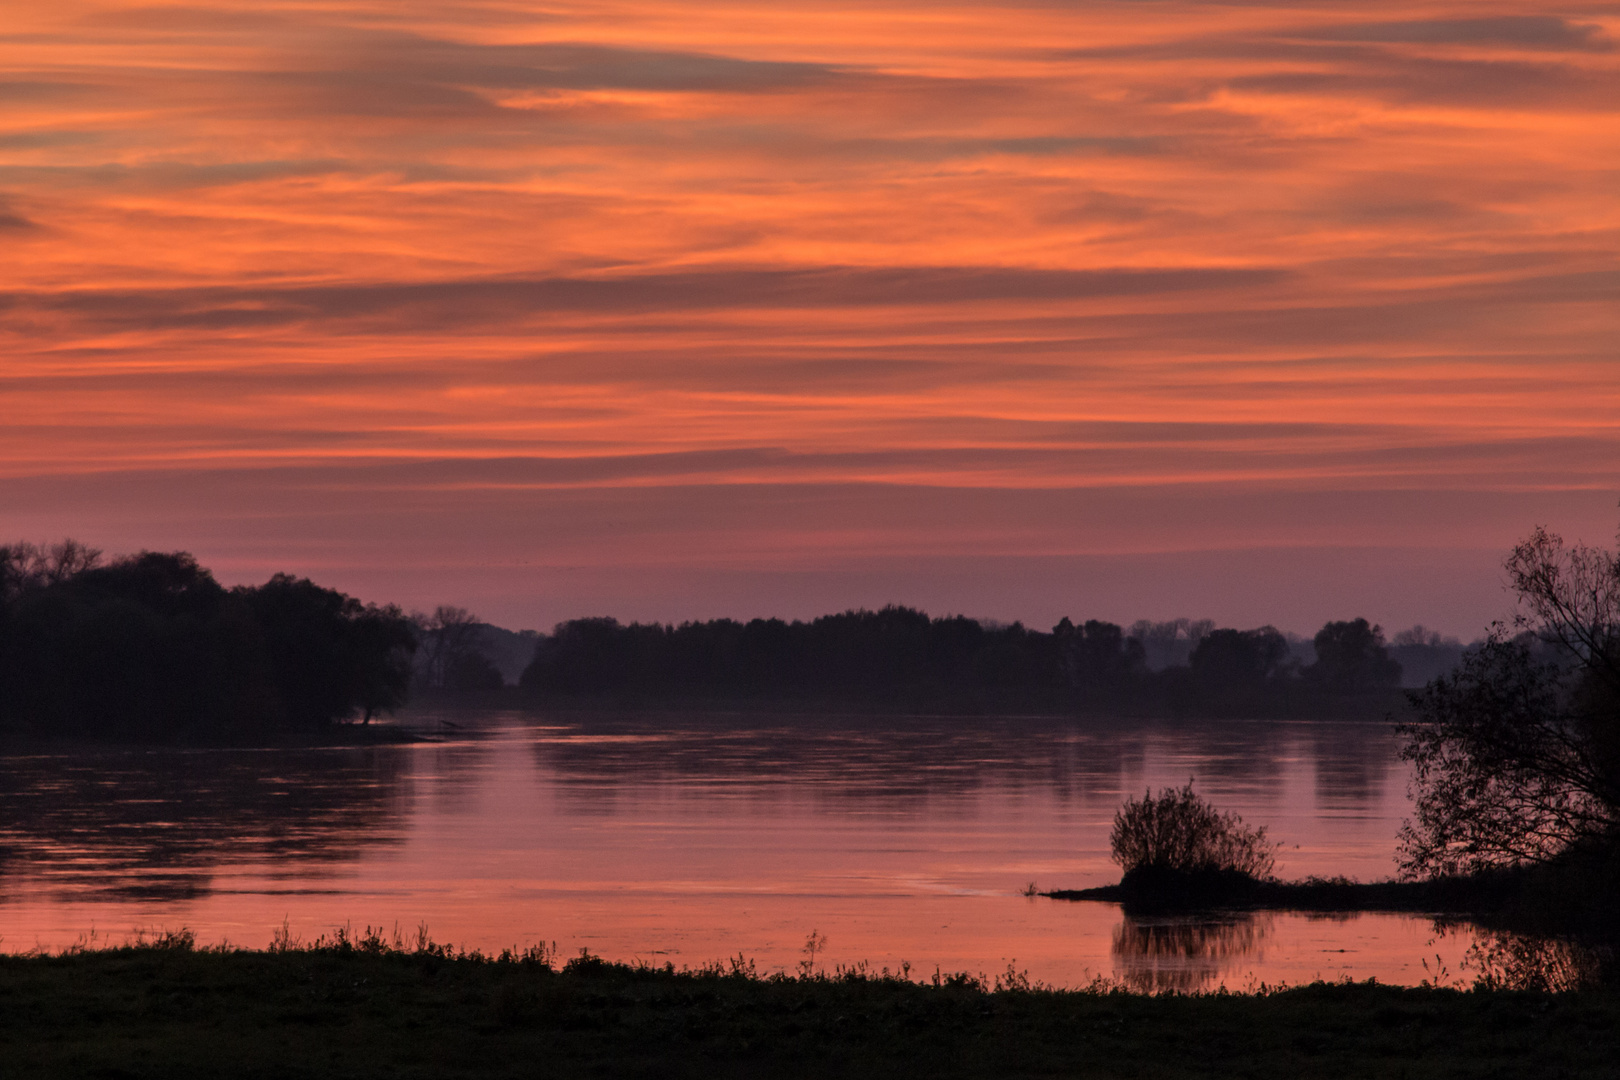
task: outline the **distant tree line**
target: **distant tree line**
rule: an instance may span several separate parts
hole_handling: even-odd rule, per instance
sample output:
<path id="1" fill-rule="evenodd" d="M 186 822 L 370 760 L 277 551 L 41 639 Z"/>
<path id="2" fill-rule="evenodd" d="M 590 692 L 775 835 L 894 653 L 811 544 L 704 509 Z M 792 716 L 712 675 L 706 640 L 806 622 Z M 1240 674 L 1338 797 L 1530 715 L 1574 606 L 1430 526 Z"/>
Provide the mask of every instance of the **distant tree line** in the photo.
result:
<path id="1" fill-rule="evenodd" d="M 462 607 L 439 605 L 432 614 L 412 613 L 411 618 L 420 645 L 414 663 L 413 686 L 426 691 L 459 694 L 498 691 L 517 681 L 523 669 L 532 659 L 539 634 L 532 630 L 514 632 L 482 621 L 478 616 Z"/>
<path id="2" fill-rule="evenodd" d="M 0 545 L 0 731 L 93 737 L 224 739 L 277 731 L 308 731 L 398 708 L 413 688 L 437 693 L 498 692 L 514 677 L 535 698 L 635 704 L 796 703 L 914 711 L 1018 711 L 1220 716 L 1382 712 L 1399 705 L 1400 670 L 1377 627 L 1362 619 L 1327 623 L 1315 637 L 1310 658 L 1274 627 L 1238 631 L 1203 622 L 1139 623 L 1128 632 L 1109 621 L 1064 619 L 1048 632 L 955 616 L 936 618 L 908 607 L 849 611 L 804 622 L 768 619 L 625 625 L 607 617 L 562 622 L 550 636 L 501 630 L 458 607 L 442 606 L 429 615 L 367 604 L 302 578 L 278 574 L 262 585 L 225 588 L 188 553 L 146 552 L 109 561 L 71 540 L 48 548 L 27 544 Z M 1445 650 L 1416 630 L 1407 646 Z"/>
<path id="3" fill-rule="evenodd" d="M 0 730 L 34 735 L 149 739 L 227 739 L 267 733 L 315 730 L 348 719 L 367 720 L 405 701 L 417 639 L 413 624 L 396 608 L 369 605 L 305 579 L 278 573 L 263 585 L 225 588 L 188 553 L 145 552 L 105 562 L 98 551 L 70 541 L 49 547 L 24 544 L 0 545 Z"/>
<path id="4" fill-rule="evenodd" d="M 850 611 L 805 622 L 768 619 L 625 625 L 607 617 L 567 621 L 537 642 L 534 659 L 521 676 L 521 685 L 540 696 L 640 701 L 796 699 L 913 708 L 991 708 L 1232 716 L 1271 715 L 1310 708 L 1343 711 L 1385 710 L 1399 704 L 1400 665 L 1391 658 L 1380 628 L 1363 619 L 1327 623 L 1314 638 L 1315 661 L 1302 664 L 1285 636 L 1271 626 L 1242 631 L 1195 624 L 1186 663 L 1154 669 L 1148 664 L 1148 647 L 1165 645 L 1128 634 L 1116 624 L 1092 619 L 1077 625 L 1066 617 L 1048 632 L 954 616 L 937 618 L 907 607 L 890 606 L 877 611 Z"/>

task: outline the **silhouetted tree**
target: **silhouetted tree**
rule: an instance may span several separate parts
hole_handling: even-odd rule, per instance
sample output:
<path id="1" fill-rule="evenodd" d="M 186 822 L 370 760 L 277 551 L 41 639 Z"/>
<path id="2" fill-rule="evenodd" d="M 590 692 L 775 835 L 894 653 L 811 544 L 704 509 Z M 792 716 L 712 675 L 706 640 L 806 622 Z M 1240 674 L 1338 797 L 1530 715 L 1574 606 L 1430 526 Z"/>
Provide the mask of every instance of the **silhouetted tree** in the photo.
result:
<path id="1" fill-rule="evenodd" d="M 353 680 L 353 704 L 361 711 L 363 723 L 369 723 L 378 714 L 393 711 L 407 703 L 413 667 L 413 655 L 418 646 L 414 623 L 395 605 L 379 606 L 367 605 L 352 618 L 348 633 L 355 674 Z M 501 676 L 496 672 L 497 686 Z"/>
<path id="2" fill-rule="evenodd" d="M 24 543 L 0 546 L 0 601 L 8 602 L 26 591 L 62 583 L 82 572 L 100 564 L 102 552 L 69 539 L 49 547 Z"/>
<path id="3" fill-rule="evenodd" d="M 1454 873 L 1553 860 L 1570 853 L 1614 859 L 1620 840 L 1620 556 L 1584 545 L 1567 549 L 1560 538 L 1538 527 L 1508 558 L 1506 567 L 1521 604 L 1519 636 L 1497 624 L 1485 643 L 1467 655 L 1461 668 L 1414 695 L 1419 720 L 1403 728 L 1409 740 L 1403 754 L 1416 765 L 1415 818 L 1402 830 L 1403 868 L 1410 873 Z M 1550 660 L 1538 645 L 1552 646 Z"/>
<path id="4" fill-rule="evenodd" d="M 444 688 L 461 692 L 482 691 L 499 689 L 505 685 L 501 672 L 480 652 L 472 651 L 461 654 L 451 661 L 444 675 Z"/>
<path id="5" fill-rule="evenodd" d="M 420 652 L 419 677 L 423 685 L 430 688 L 465 688 L 454 685 L 459 681 L 464 682 L 472 671 L 481 670 L 475 657 L 484 661 L 483 667 L 493 667 L 477 650 L 481 624 L 477 616 L 464 608 L 440 604 L 431 615 L 413 615 L 413 622 L 417 628 Z"/>
<path id="6" fill-rule="evenodd" d="M 1388 655 L 1381 627 L 1372 625 L 1363 617 L 1352 621 L 1328 622 L 1314 637 L 1316 661 L 1304 671 L 1307 678 L 1337 693 L 1364 693 L 1392 689 L 1400 684 L 1401 666 Z"/>
<path id="7" fill-rule="evenodd" d="M 1401 665 L 1403 684 L 1413 686 L 1420 686 L 1456 668 L 1462 662 L 1464 647 L 1460 640 L 1443 636 L 1437 632 L 1426 629 L 1421 623 L 1398 633 L 1391 638 L 1388 650 L 1391 657 Z"/>
<path id="8" fill-rule="evenodd" d="M 1145 652 L 1140 640 L 1126 637 L 1119 625 L 1097 620 L 1089 620 L 1076 628 L 1066 616 L 1053 629 L 1052 635 L 1064 680 L 1093 704 L 1120 703 L 1137 688 L 1136 684 L 1146 673 Z"/>
<path id="9" fill-rule="evenodd" d="M 47 550 L 19 544 L 0 550 L 0 575 L 6 591 L 0 609 L 0 727 L 51 735 L 100 735 L 129 738 L 216 737 L 287 727 L 309 727 L 401 704 L 414 635 L 397 609 L 374 608 L 301 579 L 279 575 L 262 587 L 225 590 L 190 554 L 145 552 L 102 565 L 94 551 L 69 542 Z"/>
<path id="10" fill-rule="evenodd" d="M 1268 695 L 1271 682 L 1289 674 L 1290 650 L 1286 638 L 1273 627 L 1267 626 L 1252 630 L 1217 629 L 1209 632 L 1200 640 L 1190 657 L 1191 682 L 1201 711 L 1224 715 L 1263 710 L 1271 704 Z"/>
<path id="11" fill-rule="evenodd" d="M 1139 620 L 1130 627 L 1129 636 L 1141 643 L 1144 653 L 1144 661 L 1150 670 L 1157 671 L 1172 667 L 1184 667 L 1189 664 L 1191 653 L 1202 639 L 1217 627 L 1212 620 L 1192 620 L 1185 617 L 1172 620 L 1160 622 Z"/>
<path id="12" fill-rule="evenodd" d="M 256 654 L 256 629 L 223 587 L 189 555 L 145 552 L 100 567 L 91 560 L 76 572 L 36 574 L 11 601 L 5 627 L 4 690 L 0 702 L 8 726 L 41 733 L 130 734 L 146 737 L 260 723 L 267 714 L 261 665 Z"/>
<path id="13" fill-rule="evenodd" d="M 362 710 L 367 721 L 375 711 L 394 707 L 405 699 L 415 638 L 408 621 L 397 608 L 370 608 L 351 597 L 301 578 L 278 573 L 263 586 L 239 590 L 262 628 L 280 713 L 286 721 L 298 726 L 317 726 Z"/>

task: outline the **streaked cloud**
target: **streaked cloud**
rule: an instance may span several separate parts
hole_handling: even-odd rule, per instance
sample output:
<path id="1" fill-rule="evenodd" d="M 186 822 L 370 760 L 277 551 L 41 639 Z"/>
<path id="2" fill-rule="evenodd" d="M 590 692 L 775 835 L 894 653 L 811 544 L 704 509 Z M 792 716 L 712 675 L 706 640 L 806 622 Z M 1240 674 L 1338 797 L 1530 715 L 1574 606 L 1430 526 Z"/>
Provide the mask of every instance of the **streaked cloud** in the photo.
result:
<path id="1" fill-rule="evenodd" d="M 1307 35 L 1327 40 L 1506 47 L 1512 49 L 1557 51 L 1570 50 L 1610 51 L 1615 45 L 1598 24 L 1573 21 L 1556 15 L 1502 15 L 1482 18 L 1441 18 L 1383 22 L 1341 24 L 1313 30 Z"/>
<path id="2" fill-rule="evenodd" d="M 978 613 L 1019 618 L 1038 590 L 1019 584 L 1037 563 L 1084 599 L 1085 574 L 1136 574 L 1145 597 L 1166 569 L 1122 560 L 1132 551 L 1236 568 L 1267 551 L 1305 572 L 1355 548 L 1403 587 L 1367 586 L 1366 615 L 1416 594 L 1393 561 L 1441 550 L 1474 567 L 1544 510 L 1597 541 L 1610 533 L 1620 472 L 1618 17 L 1607 9 L 1372 0 L 1351 10 L 1284 3 L 880 4 L 861 7 L 332 0 L 173 6 L 73 0 L 19 10 L 0 32 L 0 473 L 14 532 L 79 534 L 106 547 L 187 546 L 246 575 L 272 564 L 271 535 L 294 570 L 332 567 L 421 604 L 445 581 L 531 625 L 586 612 L 590 592 L 557 576 L 589 564 L 592 588 L 680 579 L 639 614 L 722 614 L 698 601 L 746 564 L 752 594 L 825 604 L 911 600 L 957 609 L 995 595 L 963 567 L 995 564 L 1009 606 Z M 489 584 L 522 559 L 549 568 L 513 592 Z M 399 575 L 359 575 L 367 550 L 387 551 Z M 885 572 L 915 593 L 876 590 Z M 1435 611 L 1413 617 L 1471 634 Z M 1454 592 L 1454 613 L 1486 605 Z"/>

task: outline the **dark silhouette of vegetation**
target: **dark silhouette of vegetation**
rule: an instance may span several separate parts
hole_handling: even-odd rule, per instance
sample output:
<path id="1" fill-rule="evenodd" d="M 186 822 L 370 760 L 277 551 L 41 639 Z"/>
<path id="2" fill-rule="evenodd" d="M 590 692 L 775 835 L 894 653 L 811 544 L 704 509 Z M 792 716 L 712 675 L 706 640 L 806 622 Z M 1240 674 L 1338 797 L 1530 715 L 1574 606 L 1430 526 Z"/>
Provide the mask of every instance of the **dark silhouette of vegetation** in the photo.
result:
<path id="1" fill-rule="evenodd" d="M 1505 566 L 1522 607 L 1513 627 L 1496 625 L 1485 643 L 1469 652 L 1460 668 L 1413 695 L 1417 719 L 1403 728 L 1408 740 L 1403 755 L 1415 764 L 1415 813 L 1402 832 L 1403 871 L 1412 876 L 1465 874 L 1507 876 L 1516 886 L 1505 907 L 1513 918 L 1548 930 L 1606 943 L 1612 956 L 1620 931 L 1614 900 L 1620 893 L 1620 555 L 1584 545 L 1567 547 L 1559 537 L 1539 527 L 1510 554 Z"/>
<path id="2" fill-rule="evenodd" d="M 1388 648 L 1389 655 L 1401 665 L 1403 687 L 1419 688 L 1459 667 L 1464 657 L 1465 646 L 1458 638 L 1444 636 L 1419 624 L 1393 635 Z"/>
<path id="3" fill-rule="evenodd" d="M 1214 629 L 1197 644 L 1189 658 L 1190 705 L 1192 710 L 1226 716 L 1265 712 L 1279 686 L 1296 674 L 1287 640 L 1273 627 L 1267 626 L 1254 630 Z"/>
<path id="4" fill-rule="evenodd" d="M 398 944 L 377 933 L 335 933 L 304 945 L 282 932 L 265 952 L 206 948 L 180 930 L 121 948 L 74 950 L 62 955 L 0 956 L 0 1029 L 9 1070 L 19 1076 L 61 1076 L 598 1077 L 1048 1077 L 1064 1075 L 1200 1077 L 1409 1076 L 1608 1077 L 1620 1048 L 1620 999 L 1608 991 L 1566 993 L 1322 983 L 1256 993 L 1135 994 L 1109 979 L 1078 990 L 1051 990 L 1021 974 L 927 973 L 921 979 L 859 965 L 799 974 L 766 974 L 742 957 L 689 970 L 618 963 L 582 954 L 561 963 L 549 946 L 484 953 L 446 948 L 421 935 Z M 1145 926 L 1126 949 L 1221 949 L 1224 942 L 1183 941 Z"/>
<path id="5" fill-rule="evenodd" d="M 1530 933 L 1543 929 L 1512 906 L 1523 882 L 1510 874 L 1489 874 L 1402 881 L 1359 882 L 1346 878 L 1308 878 L 1299 882 L 1215 874 L 1195 883 L 1191 889 L 1185 879 L 1172 875 L 1133 882 L 1075 890 L 1056 889 L 1039 894 L 1060 900 L 1099 901 L 1123 904 L 1127 912 L 1280 910 L 1330 913 L 1367 912 L 1407 912 L 1449 916 L 1477 923 L 1488 921 L 1506 928 L 1515 926 Z"/>
<path id="6" fill-rule="evenodd" d="M 0 731 L 47 737 L 226 740 L 279 732 L 309 732 L 355 716 L 365 721 L 404 703 L 416 634 L 397 608 L 372 606 L 300 578 L 278 574 L 262 586 L 225 589 L 190 554 L 148 552 L 104 562 L 98 552 L 70 541 L 48 548 L 21 543 L 0 548 Z"/>
<path id="7" fill-rule="evenodd" d="M 1072 671 L 1100 677 L 1087 688 L 1099 696 L 1123 692 L 1138 672 L 1122 638 L 1108 635 L 1106 623 L 1041 635 L 1018 624 L 996 628 L 962 617 L 935 619 L 910 608 L 888 607 L 878 611 L 851 611 L 806 622 L 719 620 L 675 626 L 619 623 L 607 617 L 566 622 L 538 643 L 535 658 L 522 676 L 522 685 L 542 693 L 573 695 L 627 694 L 661 698 L 704 697 L 833 699 L 905 706 L 947 701 L 953 695 L 984 700 L 1047 702 L 1060 698 Z"/>
<path id="8" fill-rule="evenodd" d="M 1400 685 L 1401 666 L 1388 655 L 1381 627 L 1369 625 L 1366 619 L 1359 618 L 1352 621 L 1327 623 L 1313 638 L 1317 662 L 1303 670 L 1305 676 L 1339 694 L 1362 694 L 1386 692 Z"/>
<path id="9" fill-rule="evenodd" d="M 1251 891 L 1257 883 L 1270 878 L 1274 867 L 1276 845 L 1266 838 L 1266 829 L 1247 826 L 1238 815 L 1220 812 L 1196 794 L 1190 782 L 1182 788 L 1164 788 L 1156 797 L 1149 791 L 1139 800 L 1129 798 L 1116 813 L 1110 837 L 1112 858 L 1124 871 L 1119 887 L 1125 899 L 1137 908 L 1194 908 L 1219 903 Z"/>
<path id="10" fill-rule="evenodd" d="M 497 690 L 505 685 L 504 676 L 484 652 L 487 631 L 494 630 L 465 608 L 441 605 L 430 615 L 412 615 L 421 647 L 416 672 L 416 681 L 426 689 L 465 692 Z"/>
<path id="11" fill-rule="evenodd" d="M 1516 637 L 1500 624 L 1454 674 L 1437 680 L 1414 697 L 1418 719 L 1405 728 L 1409 741 L 1404 755 L 1417 766 L 1415 816 L 1403 833 L 1404 868 L 1413 874 L 1469 872 L 1590 855 L 1613 861 L 1620 842 L 1620 556 L 1584 545 L 1567 549 L 1560 538 L 1539 528 L 1509 556 L 1506 567 L 1523 606 Z"/>
<path id="12" fill-rule="evenodd" d="M 1269 878 L 1275 865 L 1275 844 L 1266 839 L 1266 828 L 1246 826 L 1239 815 L 1218 811 L 1193 791 L 1191 780 L 1184 788 L 1164 788 L 1157 797 L 1148 791 L 1140 800 L 1128 799 L 1116 813 L 1110 836 L 1112 857 L 1127 875 L 1140 869 L 1190 873 L 1205 871 L 1230 871 L 1256 878 Z"/>
<path id="13" fill-rule="evenodd" d="M 1522 608 L 1512 627 L 1496 624 L 1486 640 L 1465 652 L 1461 666 L 1410 695 L 1417 718 L 1399 728 L 1408 738 L 1402 755 L 1415 765 L 1414 814 L 1401 831 L 1402 870 L 1409 880 L 1362 885 L 1346 881 L 1210 881 L 1189 889 L 1182 871 L 1133 877 L 1131 867 L 1167 859 L 1145 854 L 1184 835 L 1160 825 L 1166 806 L 1198 820 L 1190 787 L 1123 809 L 1115 829 L 1116 851 L 1129 872 L 1119 886 L 1048 894 L 1065 898 L 1253 908 L 1430 910 L 1465 914 L 1501 929 L 1534 933 L 1556 943 L 1550 956 L 1578 946 L 1605 982 L 1616 983 L 1620 936 L 1614 898 L 1620 894 L 1620 554 L 1582 545 L 1572 547 L 1539 527 L 1509 555 L 1505 566 Z M 1318 660 L 1301 672 L 1302 680 L 1346 694 L 1373 694 L 1397 682 L 1400 670 L 1388 660 L 1379 629 L 1358 620 L 1326 625 L 1315 641 Z M 1219 647 L 1225 655 L 1245 656 L 1230 635 Z M 1503 953 L 1510 967 L 1523 959 L 1510 949 Z M 1424 643 L 1420 627 L 1408 643 Z"/>
<path id="14" fill-rule="evenodd" d="M 1188 667 L 1191 653 L 1203 638 L 1217 627 L 1213 620 L 1195 620 L 1180 618 L 1166 621 L 1138 620 L 1129 629 L 1129 636 L 1143 645 L 1146 663 L 1150 670 L 1159 671 L 1169 667 Z"/>
<path id="15" fill-rule="evenodd" d="M 854 610 L 805 622 L 774 619 L 626 625 L 610 618 L 579 619 L 560 624 L 537 643 L 533 660 L 520 677 L 523 688 L 551 699 L 612 699 L 625 704 L 726 701 L 804 701 L 924 711 L 1015 711 L 1252 716 L 1355 711 L 1380 715 L 1404 704 L 1397 691 L 1399 668 L 1389 657 L 1379 629 L 1362 620 L 1328 624 L 1318 636 L 1327 659 L 1301 666 L 1287 638 L 1272 627 L 1241 631 L 1191 623 L 1137 624 L 1148 643 L 1110 622 L 1061 620 L 1050 632 L 953 616 L 935 619 L 916 609 L 892 606 L 876 611 Z M 1191 664 L 1154 669 L 1148 663 L 1149 643 L 1160 658 L 1174 653 L 1183 644 Z"/>

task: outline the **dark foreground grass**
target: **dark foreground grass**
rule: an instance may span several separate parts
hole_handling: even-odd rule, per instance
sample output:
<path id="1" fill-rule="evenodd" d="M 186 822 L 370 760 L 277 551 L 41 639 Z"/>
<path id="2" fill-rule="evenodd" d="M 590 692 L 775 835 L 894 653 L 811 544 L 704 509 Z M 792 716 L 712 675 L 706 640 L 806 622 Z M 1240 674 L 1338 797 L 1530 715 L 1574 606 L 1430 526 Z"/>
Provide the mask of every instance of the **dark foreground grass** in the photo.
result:
<path id="1" fill-rule="evenodd" d="M 1613 992 L 1549 995 L 1320 984 L 1268 994 L 1147 997 L 1118 992 L 1039 990 L 1012 977 L 995 990 L 962 978 L 925 984 L 877 976 L 758 978 L 744 965 L 686 973 L 577 960 L 555 971 L 542 954 L 493 960 L 428 949 L 337 947 L 280 951 L 198 951 L 172 939 L 167 946 L 84 951 L 56 956 L 0 956 L 0 1075 L 38 1077 L 1057 1077 L 1614 1077 L 1620 1058 L 1620 996 Z"/>

